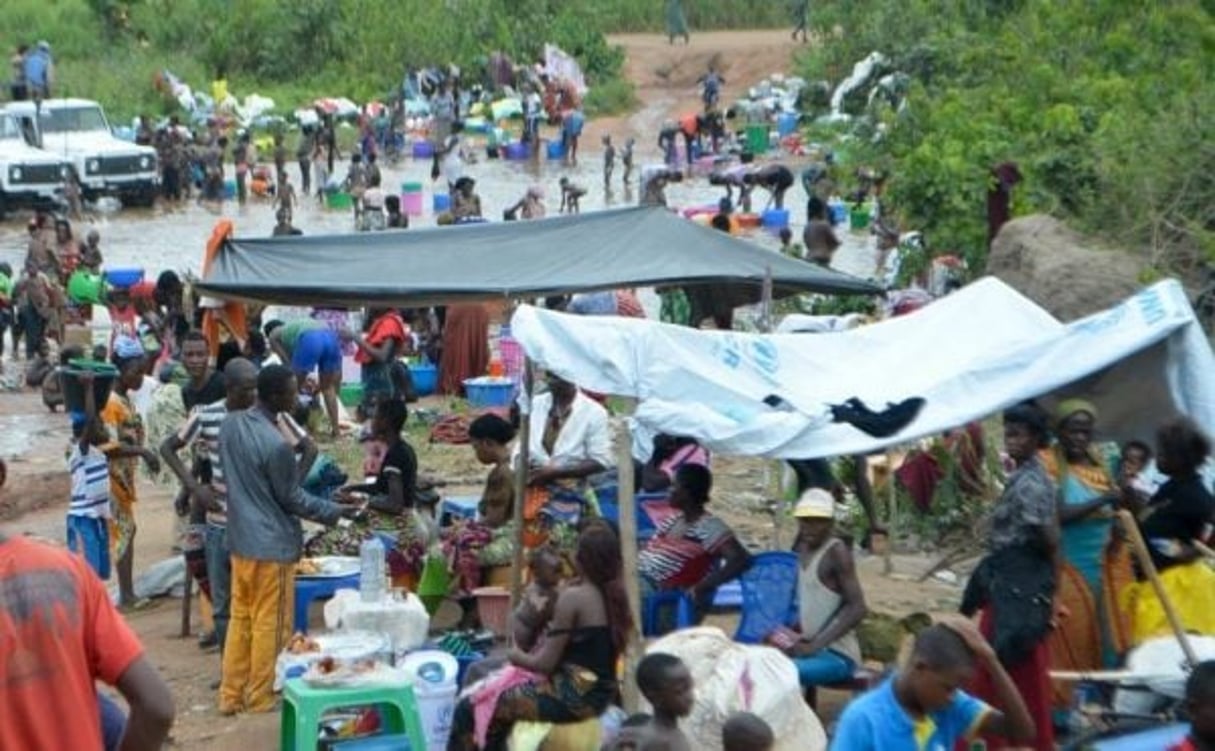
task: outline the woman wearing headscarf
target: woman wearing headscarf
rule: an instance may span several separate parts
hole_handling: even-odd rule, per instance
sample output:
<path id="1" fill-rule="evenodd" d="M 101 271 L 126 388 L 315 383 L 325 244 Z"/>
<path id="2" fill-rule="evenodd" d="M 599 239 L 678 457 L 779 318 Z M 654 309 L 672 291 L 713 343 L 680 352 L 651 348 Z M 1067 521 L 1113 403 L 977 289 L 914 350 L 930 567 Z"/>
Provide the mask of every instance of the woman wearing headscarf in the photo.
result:
<path id="1" fill-rule="evenodd" d="M 135 536 L 136 470 L 138 460 L 142 459 L 154 474 L 159 468 L 159 457 L 145 445 L 145 432 L 142 418 L 130 398 L 130 393 L 141 388 L 144 381 L 144 350 L 137 339 L 120 335 L 113 344 L 112 364 L 119 370 L 109 398 L 100 415 L 112 441 L 103 449 L 109 461 L 112 557 L 116 562 L 121 608 L 137 607 L 133 584 L 133 540 Z"/>
<path id="2" fill-rule="evenodd" d="M 1055 444 L 1041 453 L 1042 464 L 1057 487 L 1063 561 L 1060 570 L 1057 599 L 1066 613 L 1051 639 L 1051 663 L 1055 669 L 1090 670 L 1113 665 L 1128 645 L 1127 623 L 1116 593 L 1133 580 L 1128 551 L 1112 537 L 1113 513 L 1123 502 L 1124 494 L 1115 482 L 1111 463 L 1094 447 L 1092 439 L 1098 411 L 1092 403 L 1082 399 L 1068 399 L 1059 404 L 1055 413 Z M 1056 694 L 1056 704 L 1065 703 L 1071 698 Z"/>

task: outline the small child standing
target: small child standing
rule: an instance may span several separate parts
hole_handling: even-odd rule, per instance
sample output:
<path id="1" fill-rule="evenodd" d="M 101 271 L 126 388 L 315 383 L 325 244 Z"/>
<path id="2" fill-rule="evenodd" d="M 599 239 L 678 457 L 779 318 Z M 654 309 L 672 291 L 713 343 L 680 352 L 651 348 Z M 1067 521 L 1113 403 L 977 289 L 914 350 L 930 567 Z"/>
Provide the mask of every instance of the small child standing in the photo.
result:
<path id="1" fill-rule="evenodd" d="M 1190 732 L 1185 739 L 1169 747 L 1166 751 L 1206 751 L 1215 748 L 1215 660 L 1208 660 L 1196 665 L 1185 683 L 1185 707 L 1190 723 Z"/>
<path id="2" fill-rule="evenodd" d="M 637 744 L 638 751 L 662 749 L 669 751 L 691 751 L 690 743 L 678 727 L 678 721 L 690 715 L 695 699 L 693 680 L 689 669 L 678 657 L 664 653 L 652 653 L 643 658 L 637 668 L 636 677 L 638 688 L 653 708 L 653 719 L 641 735 Z"/>
<path id="3" fill-rule="evenodd" d="M 521 600 L 512 617 L 512 627 L 515 644 L 524 651 L 529 651 L 537 645 L 540 637 L 554 614 L 561 574 L 562 559 L 551 547 L 543 546 L 532 551 L 529 561 L 531 581 L 525 589 Z"/>
<path id="4" fill-rule="evenodd" d="M 608 133 L 602 136 L 602 144 L 604 148 L 604 188 L 609 188 L 616 157 L 616 150 L 612 143 L 611 137 Z"/>
<path id="5" fill-rule="evenodd" d="M 287 173 L 284 168 L 279 174 L 275 198 L 275 204 L 278 211 L 285 211 L 289 223 L 293 218 L 294 209 L 298 204 L 295 188 L 292 184 Z"/>
<path id="6" fill-rule="evenodd" d="M 110 517 L 109 470 L 108 460 L 101 447 L 108 443 L 108 434 L 103 423 L 97 416 L 92 392 L 93 383 L 90 379 L 82 385 L 86 391 L 86 412 L 72 414 L 73 442 L 68 458 L 68 465 L 71 481 L 71 496 L 66 522 L 67 548 L 82 555 L 100 579 L 108 579 L 110 575 L 110 550 L 108 526 Z"/>
<path id="7" fill-rule="evenodd" d="M 761 717 L 749 712 L 736 712 L 728 717 L 722 728 L 722 743 L 723 751 L 772 751 L 775 743 L 774 733 L 769 725 Z"/>
<path id="8" fill-rule="evenodd" d="M 623 168 L 622 179 L 622 183 L 627 186 L 629 184 L 633 167 L 633 156 L 635 143 L 635 139 L 631 137 L 627 139 L 621 152 L 621 159 Z"/>

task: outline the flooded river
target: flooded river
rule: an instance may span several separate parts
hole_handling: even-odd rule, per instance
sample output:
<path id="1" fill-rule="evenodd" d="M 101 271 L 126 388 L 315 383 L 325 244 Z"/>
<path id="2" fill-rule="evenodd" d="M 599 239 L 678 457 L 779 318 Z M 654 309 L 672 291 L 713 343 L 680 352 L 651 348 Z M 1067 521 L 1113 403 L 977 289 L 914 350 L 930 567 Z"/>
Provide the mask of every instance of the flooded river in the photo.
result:
<path id="1" fill-rule="evenodd" d="M 82 237 L 92 225 L 100 231 L 107 266 L 142 266 L 150 279 L 166 268 L 199 272 L 205 241 L 218 217 L 229 217 L 235 222 L 237 237 L 268 237 L 275 223 L 273 207 L 268 200 L 252 200 L 242 208 L 234 201 L 224 202 L 221 212 L 189 202 L 176 207 L 147 210 L 124 209 L 116 212 L 99 214 L 76 228 Z M 621 189 L 621 167 L 617 164 L 612 192 L 605 192 L 602 182 L 602 154 L 585 151 L 578 167 L 568 168 L 555 161 L 515 162 L 482 159 L 466 168 L 466 173 L 475 179 L 487 219 L 498 222 L 504 209 L 516 203 L 532 183 L 544 186 L 549 214 L 554 215 L 560 202 L 559 177 L 566 176 L 589 190 L 582 200 L 583 212 L 636 204 L 637 196 L 636 180 L 639 169 L 634 170 L 632 190 Z M 384 186 L 399 187 L 403 181 L 416 181 L 425 184 L 425 215 L 411 218 L 411 226 L 434 226 L 430 161 L 405 158 L 396 166 L 384 165 Z M 304 198 L 295 215 L 295 224 L 307 235 L 348 232 L 352 230 L 351 212 L 322 209 L 313 198 Z M 842 227 L 839 234 L 844 244 L 836 254 L 835 265 L 839 270 L 862 276 L 871 275 L 875 257 L 872 240 L 868 233 L 853 233 Z M 666 189 L 671 206 L 682 207 L 715 203 L 723 194 L 701 177 Z M 25 219 L 19 213 L 0 225 L 0 258 L 18 268 L 26 248 Z M 797 186 L 790 190 L 786 200 L 793 216 L 795 238 L 800 239 L 805 197 Z M 757 229 L 746 237 L 774 249 L 779 246 L 776 237 Z M 298 169 L 293 164 L 288 167 L 293 183 L 299 188 Z M 756 208 L 761 208 L 767 194 L 755 191 Z"/>

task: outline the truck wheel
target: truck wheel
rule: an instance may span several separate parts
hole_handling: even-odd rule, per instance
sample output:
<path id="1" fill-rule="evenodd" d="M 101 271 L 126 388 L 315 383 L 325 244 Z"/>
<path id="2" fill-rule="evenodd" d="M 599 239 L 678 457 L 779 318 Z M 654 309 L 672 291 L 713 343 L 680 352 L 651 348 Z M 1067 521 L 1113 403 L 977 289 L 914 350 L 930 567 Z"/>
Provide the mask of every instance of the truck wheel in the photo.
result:
<path id="1" fill-rule="evenodd" d="M 141 190 L 132 194 L 128 198 L 123 201 L 124 205 L 137 208 L 151 208 L 154 206 L 156 194 L 154 190 Z"/>

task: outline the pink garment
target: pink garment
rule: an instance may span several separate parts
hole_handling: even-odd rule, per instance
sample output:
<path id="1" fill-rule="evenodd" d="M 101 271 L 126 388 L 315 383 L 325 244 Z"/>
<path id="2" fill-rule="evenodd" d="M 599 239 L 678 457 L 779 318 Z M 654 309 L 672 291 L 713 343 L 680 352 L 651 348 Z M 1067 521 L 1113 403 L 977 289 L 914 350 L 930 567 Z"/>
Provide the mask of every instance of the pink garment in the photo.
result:
<path id="1" fill-rule="evenodd" d="M 482 748 L 486 746 L 488 730 L 500 696 L 508 690 L 540 678 L 537 674 L 514 665 L 509 664 L 479 683 L 472 691 L 469 697 L 473 709 L 474 719 L 474 738 L 478 747 Z"/>
<path id="2" fill-rule="evenodd" d="M 691 464 L 709 467 L 709 452 L 698 444 L 688 444 L 681 447 L 659 466 L 660 470 L 673 480 L 677 469 L 686 464 Z"/>

